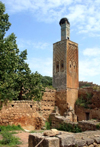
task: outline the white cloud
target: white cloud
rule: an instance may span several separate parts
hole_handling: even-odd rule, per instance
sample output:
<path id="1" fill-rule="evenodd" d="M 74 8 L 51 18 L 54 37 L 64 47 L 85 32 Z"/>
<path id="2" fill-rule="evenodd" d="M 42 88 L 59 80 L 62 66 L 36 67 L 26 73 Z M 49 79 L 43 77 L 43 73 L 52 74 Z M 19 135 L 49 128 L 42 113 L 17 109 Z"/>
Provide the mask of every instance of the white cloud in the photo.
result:
<path id="1" fill-rule="evenodd" d="M 98 48 L 87 48 L 83 51 L 83 55 L 92 56 L 100 56 L 100 49 Z"/>
<path id="2" fill-rule="evenodd" d="M 78 79 L 88 81 L 88 79 L 92 79 L 89 81 L 94 81 L 94 83 L 96 83 L 100 85 L 100 49 L 98 48 L 86 48 L 83 52 L 83 59 L 80 59 L 79 64 L 79 76 L 80 78 Z"/>
<path id="3" fill-rule="evenodd" d="M 41 74 L 45 76 L 45 75 L 48 76 L 52 76 L 52 59 L 50 58 L 44 58 L 46 59 L 40 58 L 30 58 L 32 59 L 28 59 L 27 62 L 28 63 L 31 70 L 33 72 L 37 71 Z"/>
<path id="4" fill-rule="evenodd" d="M 6 1 L 8 0 L 3 0 L 3 1 L 7 6 L 8 10 L 12 13 L 15 13 L 23 11 L 28 11 L 32 12 L 33 16 L 39 21 L 50 22 L 55 21 L 59 21 L 60 18 L 65 16 L 68 17 L 69 21 L 70 21 L 72 26 L 76 26 L 74 27 L 77 28 L 77 32 L 82 33 L 88 33 L 88 35 L 93 36 L 99 36 L 100 30 L 100 8 L 99 3 L 100 5 L 100 0 L 95 0 L 95 3 L 94 0 L 83 0 L 85 1 L 79 0 L 26 0 L 14 0 Z"/>
<path id="5" fill-rule="evenodd" d="M 35 49 L 40 49 L 38 50 L 43 49 L 41 50 L 47 49 L 51 50 L 51 45 L 49 43 L 45 42 L 35 42 L 30 40 L 18 39 L 17 40 L 18 48 L 22 50 L 25 49 L 30 49 L 28 48 Z"/>

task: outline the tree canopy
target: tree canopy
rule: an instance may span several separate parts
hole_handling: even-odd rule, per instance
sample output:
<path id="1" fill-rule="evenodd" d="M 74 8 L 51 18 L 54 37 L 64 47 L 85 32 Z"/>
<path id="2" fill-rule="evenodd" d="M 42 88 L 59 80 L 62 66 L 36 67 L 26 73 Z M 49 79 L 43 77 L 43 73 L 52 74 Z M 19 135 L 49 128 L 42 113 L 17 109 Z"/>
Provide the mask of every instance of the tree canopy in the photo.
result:
<path id="1" fill-rule="evenodd" d="M 35 100 L 39 100 L 43 97 L 42 96 L 44 89 L 41 83 L 41 77 L 39 73 L 38 72 L 32 73 L 28 65 L 25 61 L 27 58 L 27 50 L 20 52 L 16 43 L 16 37 L 14 33 L 11 34 L 7 37 L 5 37 L 6 31 L 8 31 L 11 25 L 11 24 L 9 21 L 9 15 L 7 14 L 5 14 L 5 6 L 1 1 L 0 3 L 0 101 L 1 103 L 11 100 L 23 99 L 21 93 L 26 93 L 24 97 L 24 99 L 30 99 L 34 98 Z"/>

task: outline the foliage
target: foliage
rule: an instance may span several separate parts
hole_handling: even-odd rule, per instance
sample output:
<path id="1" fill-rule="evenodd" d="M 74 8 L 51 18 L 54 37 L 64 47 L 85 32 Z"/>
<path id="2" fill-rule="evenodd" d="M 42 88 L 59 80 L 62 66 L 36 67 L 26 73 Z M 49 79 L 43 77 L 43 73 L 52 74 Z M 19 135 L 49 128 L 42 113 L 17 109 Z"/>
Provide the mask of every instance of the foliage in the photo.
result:
<path id="1" fill-rule="evenodd" d="M 100 129 L 100 123 L 95 126 L 97 127 L 95 128 Z"/>
<path id="2" fill-rule="evenodd" d="M 89 106 L 87 105 L 91 104 L 92 94 L 91 93 L 87 93 L 86 96 L 86 97 L 81 96 L 77 99 L 76 104 L 77 105 L 81 106 L 85 108 L 89 108 Z"/>
<path id="3" fill-rule="evenodd" d="M 100 91 L 100 86 L 93 86 L 93 90 L 98 91 Z"/>
<path id="4" fill-rule="evenodd" d="M 7 125 L 9 126 L 0 126 L 0 133 L 3 137 L 2 141 L 1 139 L 0 142 L 0 146 L 3 145 L 15 146 L 21 144 L 20 139 L 12 135 L 13 134 L 17 133 L 13 131 L 18 130 L 23 130 L 19 124 L 18 126 L 12 125 L 13 126 Z"/>
<path id="5" fill-rule="evenodd" d="M 51 128 L 50 122 L 46 121 L 45 124 L 46 130 L 50 130 Z"/>
<path id="6" fill-rule="evenodd" d="M 63 123 L 62 125 L 61 123 L 59 128 L 56 128 L 59 130 L 71 132 L 77 133 L 82 132 L 80 128 L 79 129 L 78 125 L 74 125 L 74 126 L 70 124 Z"/>
<path id="7" fill-rule="evenodd" d="M 25 83 L 23 85 L 25 86 L 21 87 L 24 89 L 22 89 L 23 93 L 24 93 L 22 98 L 20 99 L 31 99 L 29 100 L 34 99 L 36 101 L 40 101 L 42 98 L 42 96 L 44 92 L 44 88 L 41 82 L 41 75 L 37 72 L 33 73 L 32 72 L 29 76 L 27 81 L 24 82 L 26 83 L 22 82 Z"/>
<path id="8" fill-rule="evenodd" d="M 3 137 L 3 138 L 4 139 L 0 140 L 0 144 L 4 145 L 8 145 L 12 146 L 13 144 L 13 146 L 21 144 L 20 140 L 19 142 L 20 139 L 12 135 L 10 132 L 5 131 L 1 133 Z"/>
<path id="9" fill-rule="evenodd" d="M 44 87 L 52 86 L 52 77 L 46 76 L 42 76 L 41 80 L 41 84 L 42 83 Z"/>
<path id="10" fill-rule="evenodd" d="M 23 130 L 20 125 L 14 126 L 16 125 L 9 126 L 11 125 L 6 125 L 8 126 L 0 126 L 1 133 L 3 131 L 10 131 L 19 130 Z"/>
<path id="11" fill-rule="evenodd" d="M 21 99 L 31 99 L 34 97 L 35 100 L 41 100 L 42 95 L 44 90 L 43 91 L 43 87 L 41 83 L 41 77 L 37 72 L 35 73 L 31 73 L 31 71 L 28 66 L 28 65 L 25 61 L 27 58 L 27 50 L 25 50 L 21 52 L 19 50 L 16 43 L 16 37 L 14 33 L 11 34 L 7 37 L 5 37 L 6 31 L 8 31 L 11 25 L 10 21 L 9 23 L 9 18 L 8 14 L 5 14 L 5 7 L 3 3 L 1 1 L 0 4 L 0 104 L 2 107 L 2 103 L 6 103 L 8 100 L 10 101 L 14 99 L 14 100 Z M 22 93 L 24 93 L 24 96 L 22 96 Z"/>

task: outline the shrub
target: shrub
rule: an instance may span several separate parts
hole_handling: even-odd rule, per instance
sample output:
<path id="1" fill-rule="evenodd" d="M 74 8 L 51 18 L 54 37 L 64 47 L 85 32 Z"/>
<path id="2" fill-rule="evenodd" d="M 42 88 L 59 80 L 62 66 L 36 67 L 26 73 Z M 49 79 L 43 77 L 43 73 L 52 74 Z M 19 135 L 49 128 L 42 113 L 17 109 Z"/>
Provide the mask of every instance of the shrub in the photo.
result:
<path id="1" fill-rule="evenodd" d="M 100 129 L 100 123 L 95 126 L 97 127 L 95 128 Z"/>
<path id="2" fill-rule="evenodd" d="M 10 145 L 11 146 L 12 145 L 14 146 L 22 143 L 19 141 L 20 139 L 12 135 L 12 133 L 5 131 L 4 131 L 0 134 L 2 134 L 3 138 L 4 139 L 0 140 L 0 144 L 5 145 Z"/>
<path id="3" fill-rule="evenodd" d="M 81 106 L 85 108 L 89 108 L 89 106 L 87 105 L 91 104 L 91 100 L 93 95 L 91 94 L 93 93 L 86 93 L 86 97 L 85 98 L 82 96 L 81 96 L 77 99 L 76 104 L 77 105 Z"/>
<path id="4" fill-rule="evenodd" d="M 45 124 L 46 129 L 49 130 L 50 130 L 51 127 L 50 122 L 46 121 Z"/>
<path id="5" fill-rule="evenodd" d="M 70 124 L 62 123 L 64 124 L 61 124 L 59 128 L 56 128 L 59 130 L 71 132 L 78 133 L 78 132 L 82 132 L 80 128 L 79 129 L 78 125 L 74 125 L 74 126 Z"/>

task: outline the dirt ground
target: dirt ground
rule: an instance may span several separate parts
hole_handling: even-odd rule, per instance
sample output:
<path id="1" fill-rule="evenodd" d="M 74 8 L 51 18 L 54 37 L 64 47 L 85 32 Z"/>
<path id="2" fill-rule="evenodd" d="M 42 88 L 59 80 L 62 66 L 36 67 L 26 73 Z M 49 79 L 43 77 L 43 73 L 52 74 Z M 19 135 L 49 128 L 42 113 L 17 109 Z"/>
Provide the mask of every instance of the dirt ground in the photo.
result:
<path id="1" fill-rule="evenodd" d="M 22 140 L 19 140 L 23 143 L 20 145 L 16 147 L 28 147 L 28 137 L 30 133 L 22 131 L 19 131 L 18 134 L 14 134 L 14 136 L 18 137 Z"/>

